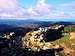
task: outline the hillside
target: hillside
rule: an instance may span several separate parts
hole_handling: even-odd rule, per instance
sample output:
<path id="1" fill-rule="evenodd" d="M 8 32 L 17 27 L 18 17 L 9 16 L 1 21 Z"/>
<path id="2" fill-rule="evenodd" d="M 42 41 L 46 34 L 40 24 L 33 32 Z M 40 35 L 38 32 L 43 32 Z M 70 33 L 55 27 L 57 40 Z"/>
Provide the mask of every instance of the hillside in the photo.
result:
<path id="1" fill-rule="evenodd" d="M 57 56 L 55 55 L 64 56 L 75 56 L 74 52 L 75 54 L 75 23 L 71 22 L 53 22 L 47 21 L 49 22 L 39 21 L 35 21 L 35 20 L 32 22 L 27 20 L 23 21 L 18 20 L 18 21 L 11 20 L 3 21 L 5 20 L 1 21 L 0 22 L 0 43 L 1 55 L 8 55 L 6 56 L 10 55 L 9 56 L 13 55 L 24 56 L 28 55 L 31 56 L 37 56 L 35 55 L 40 56 L 38 55 L 43 56 L 41 55 L 45 56 L 43 55 L 50 56 Z M 64 28 L 59 28 L 62 26 L 64 26 Z M 36 41 L 33 41 L 34 40 Z"/>

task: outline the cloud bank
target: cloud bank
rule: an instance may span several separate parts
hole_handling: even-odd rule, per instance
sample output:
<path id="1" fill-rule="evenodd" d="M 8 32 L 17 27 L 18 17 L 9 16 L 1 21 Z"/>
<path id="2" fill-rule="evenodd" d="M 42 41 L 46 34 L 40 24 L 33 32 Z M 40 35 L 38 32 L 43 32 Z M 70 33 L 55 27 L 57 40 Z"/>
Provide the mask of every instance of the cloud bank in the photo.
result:
<path id="1" fill-rule="evenodd" d="M 33 9 L 33 6 L 29 6 L 28 8 L 24 8 L 20 6 L 18 0 L 0 0 L 0 17 L 9 17 L 22 18 L 24 19 L 25 18 L 40 19 L 47 19 L 52 18 L 53 19 L 58 18 L 56 19 L 68 18 L 66 19 L 71 18 L 75 18 L 75 1 L 69 3 L 63 4 L 53 5 L 55 4 L 47 4 L 45 1 L 47 0 L 37 0 L 37 3 Z"/>

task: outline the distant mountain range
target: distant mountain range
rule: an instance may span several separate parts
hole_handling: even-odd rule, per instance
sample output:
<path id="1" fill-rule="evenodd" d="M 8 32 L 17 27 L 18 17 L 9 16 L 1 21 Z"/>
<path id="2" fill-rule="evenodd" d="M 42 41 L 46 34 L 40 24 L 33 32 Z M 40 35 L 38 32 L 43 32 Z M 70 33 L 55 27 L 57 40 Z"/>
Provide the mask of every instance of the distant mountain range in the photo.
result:
<path id="1" fill-rule="evenodd" d="M 15 26 L 23 25 L 27 24 L 25 25 L 30 24 L 36 24 L 44 26 L 47 26 L 51 24 L 55 24 L 54 23 L 66 25 L 71 24 L 75 24 L 75 22 L 61 22 L 63 21 L 58 22 L 48 21 L 42 21 L 29 19 L 25 20 L 21 20 L 9 19 L 10 20 L 6 19 L 7 20 L 3 19 L 0 19 L 0 24 L 5 24 Z"/>
<path id="2" fill-rule="evenodd" d="M 32 27 L 39 27 L 37 26 L 41 27 L 39 26 L 43 27 L 48 26 L 55 24 L 54 25 L 56 24 L 65 25 L 75 25 L 75 22 L 57 22 L 47 21 L 43 21 L 31 20 L 32 19 L 28 20 L 4 20 L 0 19 L 0 33 L 3 32 L 3 33 L 6 32 L 15 32 L 15 33 L 20 35 L 24 34 L 24 36 L 26 32 L 27 34 L 27 32 L 32 30 Z M 31 28 L 28 28 L 29 27 Z"/>
<path id="3" fill-rule="evenodd" d="M 4 24 L 17 26 L 22 25 L 23 25 L 27 24 L 25 25 L 30 24 L 36 24 L 41 25 L 44 26 L 42 25 L 46 26 L 53 23 L 54 22 L 48 21 L 50 22 L 46 21 L 41 21 L 29 19 L 27 20 L 2 20 L 1 18 L 0 23 L 0 24 Z"/>
<path id="4" fill-rule="evenodd" d="M 53 24 L 65 25 L 75 25 L 75 22 L 64 22 L 60 21 L 62 22 L 56 22 Z"/>

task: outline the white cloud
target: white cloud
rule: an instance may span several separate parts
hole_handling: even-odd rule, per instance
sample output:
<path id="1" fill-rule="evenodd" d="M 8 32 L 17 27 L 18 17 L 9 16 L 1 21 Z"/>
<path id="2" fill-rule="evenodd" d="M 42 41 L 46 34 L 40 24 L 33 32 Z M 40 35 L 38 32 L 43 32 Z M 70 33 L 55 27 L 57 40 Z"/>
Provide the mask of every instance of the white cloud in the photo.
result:
<path id="1" fill-rule="evenodd" d="M 45 0 L 37 0 L 37 4 L 35 6 L 35 8 L 34 8 L 31 6 L 27 8 L 23 8 L 19 5 L 18 0 L 0 0 L 0 16 L 4 17 L 5 16 L 10 17 L 23 18 L 40 18 L 38 19 L 42 18 L 40 19 L 48 18 L 46 19 L 51 18 L 61 18 L 59 19 L 64 18 L 71 18 L 75 17 L 75 6 L 74 2 L 63 4 L 55 5 L 51 4 L 47 4 L 46 5 Z"/>

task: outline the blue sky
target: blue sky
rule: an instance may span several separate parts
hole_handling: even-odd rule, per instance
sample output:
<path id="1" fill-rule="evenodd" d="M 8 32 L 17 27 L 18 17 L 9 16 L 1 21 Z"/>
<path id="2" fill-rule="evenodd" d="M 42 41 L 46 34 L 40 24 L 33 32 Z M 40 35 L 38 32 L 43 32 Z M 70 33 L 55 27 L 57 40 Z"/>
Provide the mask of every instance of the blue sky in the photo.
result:
<path id="1" fill-rule="evenodd" d="M 65 3 L 69 3 L 73 1 L 75 1 L 75 0 L 46 0 L 46 3 L 51 4 L 57 5 L 58 4 Z M 19 0 L 20 5 L 24 6 L 28 6 L 31 5 L 35 6 L 37 2 L 37 0 Z"/>
<path id="2" fill-rule="evenodd" d="M 24 7 L 27 6 L 33 5 L 33 7 L 36 3 L 36 0 L 19 0 L 20 5 Z"/>
<path id="3" fill-rule="evenodd" d="M 54 21 L 55 20 L 60 21 L 65 20 L 63 21 L 68 20 L 70 21 L 71 19 L 75 21 L 75 0 L 0 0 L 0 18 L 7 19 L 5 18 L 9 18 L 12 19 L 10 18 L 21 19 L 33 19 L 44 20 L 48 21 L 46 20 L 53 20 Z"/>

